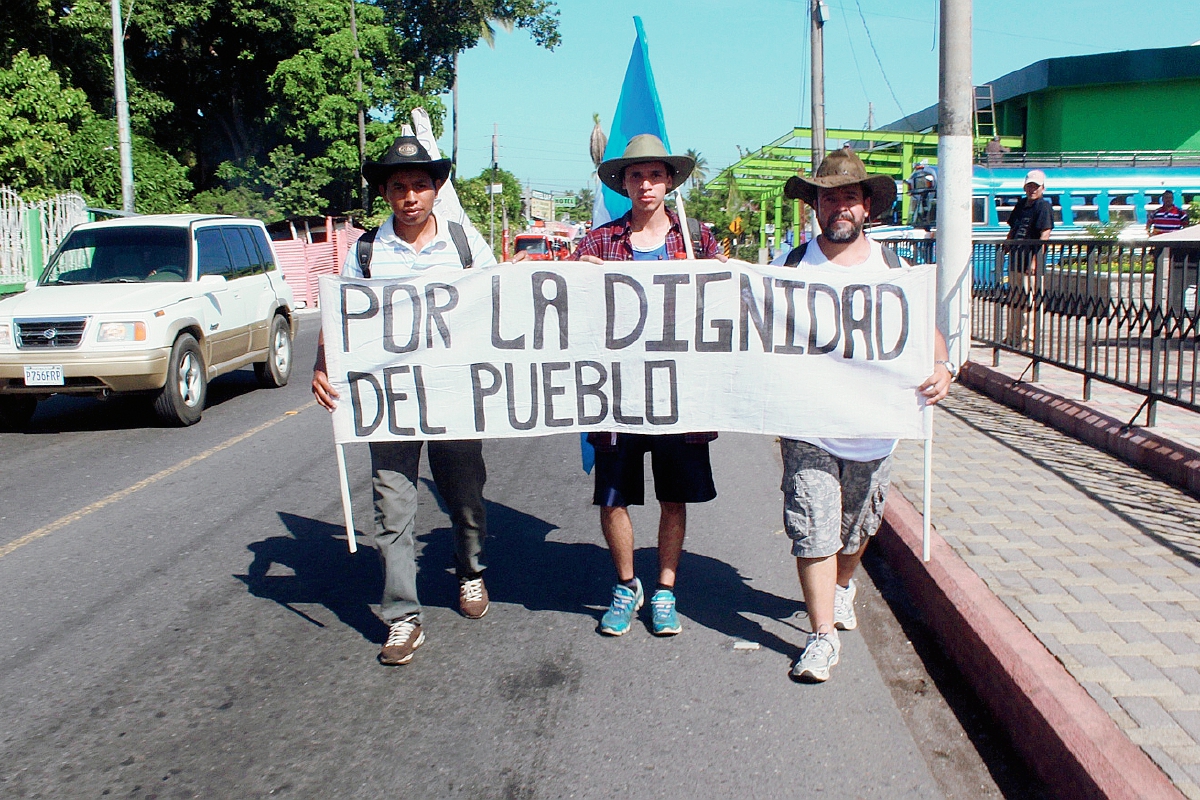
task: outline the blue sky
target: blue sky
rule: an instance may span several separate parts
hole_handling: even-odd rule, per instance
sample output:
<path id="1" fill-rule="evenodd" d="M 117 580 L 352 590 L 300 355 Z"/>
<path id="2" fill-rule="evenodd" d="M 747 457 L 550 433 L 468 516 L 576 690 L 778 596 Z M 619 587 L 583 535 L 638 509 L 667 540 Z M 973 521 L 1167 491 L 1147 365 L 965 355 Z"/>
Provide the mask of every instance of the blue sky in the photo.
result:
<path id="1" fill-rule="evenodd" d="M 675 153 L 692 147 L 704 154 L 711 174 L 738 159 L 738 146 L 753 150 L 810 121 L 807 0 L 558 0 L 562 43 L 553 53 L 537 47 L 523 32 L 497 33 L 495 50 L 483 44 L 462 55 L 459 76 L 459 175 L 473 176 L 489 164 L 493 123 L 499 124 L 499 164 L 532 187 L 553 192 L 587 187 L 593 170 L 587 149 L 594 111 L 607 134 L 635 35 L 632 16 L 642 16 L 668 134 Z M 828 0 L 831 17 L 825 26 L 826 114 L 828 127 L 864 127 L 871 102 L 877 126 L 937 103 L 937 0 Z M 974 2 L 973 83 L 980 84 L 1044 58 L 1134 49 L 1188 45 L 1200 39 L 1200 3 L 1153 4 L 1091 0 L 1055 0 L 1028 5 L 983 1 Z M 448 154 L 451 146 L 448 131 L 439 143 Z"/>

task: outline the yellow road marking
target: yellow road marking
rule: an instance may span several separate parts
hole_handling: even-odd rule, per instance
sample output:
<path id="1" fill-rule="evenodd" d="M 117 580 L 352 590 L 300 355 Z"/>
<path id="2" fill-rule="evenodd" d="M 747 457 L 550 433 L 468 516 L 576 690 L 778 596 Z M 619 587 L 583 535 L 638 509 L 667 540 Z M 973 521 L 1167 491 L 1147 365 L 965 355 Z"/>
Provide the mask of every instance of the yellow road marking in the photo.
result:
<path id="1" fill-rule="evenodd" d="M 126 498 L 138 491 L 181 471 L 215 454 L 231 447 L 271 427 L 286 418 L 316 405 L 317 401 L 313 400 L 298 408 L 257 426 L 227 440 L 209 449 L 178 463 L 78 510 L 60 518 L 13 541 L 0 547 L 0 559 L 25 545 L 61 529 L 103 508 Z"/>

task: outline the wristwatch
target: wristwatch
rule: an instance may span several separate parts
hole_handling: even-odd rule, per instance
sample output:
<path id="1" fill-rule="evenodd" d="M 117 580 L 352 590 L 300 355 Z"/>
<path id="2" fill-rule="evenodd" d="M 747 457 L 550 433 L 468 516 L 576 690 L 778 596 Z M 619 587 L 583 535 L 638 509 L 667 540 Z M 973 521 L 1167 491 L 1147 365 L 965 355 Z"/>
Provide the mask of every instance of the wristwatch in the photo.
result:
<path id="1" fill-rule="evenodd" d="M 952 379 L 957 379 L 958 375 L 958 369 L 954 362 L 947 360 L 939 360 L 935 361 L 935 365 L 943 365 L 951 375 Z"/>

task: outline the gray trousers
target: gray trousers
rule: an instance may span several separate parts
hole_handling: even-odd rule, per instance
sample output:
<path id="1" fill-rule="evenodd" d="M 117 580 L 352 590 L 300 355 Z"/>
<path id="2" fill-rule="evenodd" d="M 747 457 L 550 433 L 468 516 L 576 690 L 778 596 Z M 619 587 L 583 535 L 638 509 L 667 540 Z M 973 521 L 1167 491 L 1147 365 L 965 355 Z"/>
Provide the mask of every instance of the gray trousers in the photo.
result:
<path id="1" fill-rule="evenodd" d="M 388 624 L 414 614 L 420 622 L 421 608 L 417 594 L 414 531 L 417 503 L 418 468 L 423 441 L 392 441 L 370 443 L 376 524 L 375 543 L 383 560 L 385 579 L 380 614 Z M 429 441 L 428 457 L 433 478 L 449 512 L 453 526 L 457 570 L 460 575 L 478 573 L 485 569 L 483 546 L 486 533 L 486 513 L 481 493 L 487 477 L 480 440 L 444 441 Z"/>

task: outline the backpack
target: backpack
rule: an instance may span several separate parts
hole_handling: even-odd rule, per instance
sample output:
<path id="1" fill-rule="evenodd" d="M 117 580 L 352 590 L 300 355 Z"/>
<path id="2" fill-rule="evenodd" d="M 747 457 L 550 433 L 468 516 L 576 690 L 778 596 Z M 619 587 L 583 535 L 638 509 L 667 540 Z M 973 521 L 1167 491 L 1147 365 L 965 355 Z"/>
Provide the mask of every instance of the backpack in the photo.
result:
<path id="1" fill-rule="evenodd" d="M 804 242 L 797 247 L 792 249 L 785 258 L 783 265 L 790 267 L 796 267 L 804 257 L 810 242 Z M 882 254 L 885 262 L 889 268 L 899 268 L 904 266 L 904 262 L 895 251 L 887 247 L 882 247 Z"/>
<path id="2" fill-rule="evenodd" d="M 470 269 L 473 265 L 473 255 L 463 226 L 459 223 L 452 221 L 447 221 L 447 229 L 451 239 L 459 255 L 460 261 L 464 269 Z M 359 265 L 364 278 L 370 279 L 370 265 L 375 237 L 379 229 L 375 228 L 365 232 L 356 242 L 356 253 Z"/>

